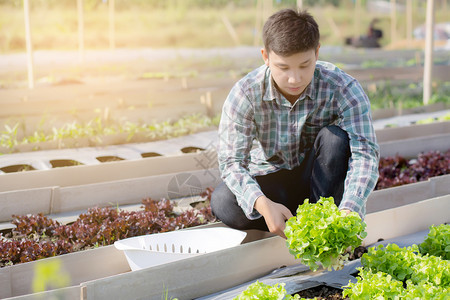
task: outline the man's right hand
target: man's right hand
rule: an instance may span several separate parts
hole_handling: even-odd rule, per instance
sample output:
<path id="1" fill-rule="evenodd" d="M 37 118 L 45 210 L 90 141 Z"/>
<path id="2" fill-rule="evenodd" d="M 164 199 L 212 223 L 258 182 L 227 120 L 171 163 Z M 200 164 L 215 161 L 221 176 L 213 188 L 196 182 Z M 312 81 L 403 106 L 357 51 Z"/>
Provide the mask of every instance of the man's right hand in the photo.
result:
<path id="1" fill-rule="evenodd" d="M 284 232 L 285 226 L 286 221 L 293 216 L 289 209 L 285 206 L 281 204 L 275 202 L 271 200 L 265 196 L 259 196 L 256 201 L 254 207 L 264 218 L 270 232 L 278 235 L 286 239 Z"/>

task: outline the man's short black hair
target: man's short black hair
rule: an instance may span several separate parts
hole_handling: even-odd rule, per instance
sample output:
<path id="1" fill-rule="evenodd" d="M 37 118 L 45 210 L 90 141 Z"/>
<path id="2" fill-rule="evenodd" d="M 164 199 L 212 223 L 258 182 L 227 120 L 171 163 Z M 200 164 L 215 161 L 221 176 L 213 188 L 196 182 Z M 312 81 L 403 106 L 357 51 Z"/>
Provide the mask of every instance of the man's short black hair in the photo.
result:
<path id="1" fill-rule="evenodd" d="M 263 31 L 263 38 L 264 46 L 268 54 L 271 50 L 278 55 L 285 56 L 289 56 L 299 52 L 303 52 L 317 48 L 319 44 L 320 34 L 318 25 L 312 16 L 306 11 L 301 11 L 297 12 L 291 9 L 283 9 L 269 17 L 264 26 Z"/>

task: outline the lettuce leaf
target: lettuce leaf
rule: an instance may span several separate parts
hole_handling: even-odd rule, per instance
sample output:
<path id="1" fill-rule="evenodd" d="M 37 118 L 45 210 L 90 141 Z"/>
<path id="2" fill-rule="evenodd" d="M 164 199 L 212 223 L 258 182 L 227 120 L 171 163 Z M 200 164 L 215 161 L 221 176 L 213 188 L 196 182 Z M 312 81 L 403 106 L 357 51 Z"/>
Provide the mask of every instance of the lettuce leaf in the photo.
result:
<path id="1" fill-rule="evenodd" d="M 264 283 L 257 281 L 252 283 L 248 288 L 236 297 L 235 296 L 234 300 L 253 300 L 257 299 L 272 300 L 304 300 L 297 295 L 294 296 L 288 295 L 284 287 L 285 283 L 278 283 L 272 286 Z"/>
<path id="2" fill-rule="evenodd" d="M 421 254 L 427 254 L 441 257 L 441 258 L 446 260 L 450 260 L 450 224 L 442 224 L 438 226 L 430 226 L 428 235 L 426 239 L 419 245 L 419 249 Z"/>
<path id="3" fill-rule="evenodd" d="M 341 269 L 348 258 L 348 254 L 344 254 L 347 248 L 353 249 L 361 245 L 362 239 L 366 237 L 365 229 L 366 225 L 357 213 L 353 212 L 347 215 L 345 212 L 341 212 L 335 204 L 333 197 L 326 198 L 322 196 L 317 203 L 309 203 L 309 199 L 305 199 L 304 203 L 298 207 L 296 215 L 286 222 L 286 227 L 284 232 L 287 238 L 286 242 L 290 252 L 296 259 L 301 259 L 302 263 L 310 267 L 311 270 L 316 271 L 319 267 L 318 263 L 329 270 L 333 268 L 336 270 Z"/>

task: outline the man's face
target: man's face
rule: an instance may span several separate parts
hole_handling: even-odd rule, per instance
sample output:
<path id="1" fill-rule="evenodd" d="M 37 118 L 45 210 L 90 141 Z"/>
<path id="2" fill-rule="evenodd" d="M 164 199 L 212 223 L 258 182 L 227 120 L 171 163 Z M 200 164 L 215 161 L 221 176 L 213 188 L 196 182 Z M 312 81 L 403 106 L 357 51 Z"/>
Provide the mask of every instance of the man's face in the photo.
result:
<path id="1" fill-rule="evenodd" d="M 271 69 L 272 77 L 280 93 L 282 93 L 290 102 L 294 103 L 310 83 L 314 74 L 315 66 L 318 58 L 318 54 L 320 46 L 318 46 L 317 49 L 309 50 L 305 52 L 300 52 L 286 57 L 278 55 L 272 51 L 268 54 L 265 49 L 262 49 L 262 55 L 266 65 Z"/>

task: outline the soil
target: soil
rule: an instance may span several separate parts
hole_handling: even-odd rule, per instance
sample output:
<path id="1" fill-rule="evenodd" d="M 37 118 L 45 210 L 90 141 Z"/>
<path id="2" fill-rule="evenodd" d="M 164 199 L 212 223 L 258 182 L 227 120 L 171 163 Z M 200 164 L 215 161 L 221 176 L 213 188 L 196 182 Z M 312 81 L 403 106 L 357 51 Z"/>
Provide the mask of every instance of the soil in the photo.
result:
<path id="1" fill-rule="evenodd" d="M 359 246 L 354 249 L 353 254 L 352 252 L 349 256 L 349 260 L 355 260 L 361 258 L 363 254 L 368 252 L 367 248 L 363 246 Z"/>
<path id="2" fill-rule="evenodd" d="M 349 299 L 346 297 L 345 299 L 342 295 L 342 290 L 337 288 L 331 287 L 325 285 L 321 285 L 313 288 L 307 289 L 297 293 L 300 297 L 321 300 L 334 300 Z M 360 247 L 355 248 L 353 252 L 349 256 L 349 260 L 355 260 L 361 258 L 363 254 L 368 252 L 367 248 L 363 246 L 358 246 Z"/>
<path id="3" fill-rule="evenodd" d="M 300 297 L 314 299 L 314 298 L 320 300 L 335 300 L 348 299 L 347 297 L 343 298 L 341 289 L 339 289 L 323 285 L 316 287 L 301 291 L 302 292 L 297 293 Z"/>

